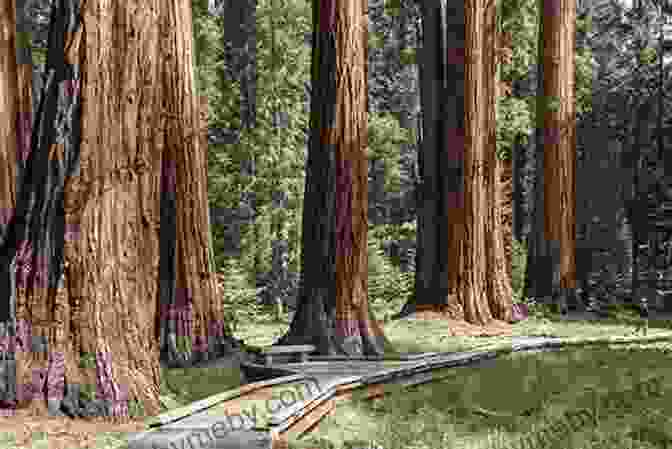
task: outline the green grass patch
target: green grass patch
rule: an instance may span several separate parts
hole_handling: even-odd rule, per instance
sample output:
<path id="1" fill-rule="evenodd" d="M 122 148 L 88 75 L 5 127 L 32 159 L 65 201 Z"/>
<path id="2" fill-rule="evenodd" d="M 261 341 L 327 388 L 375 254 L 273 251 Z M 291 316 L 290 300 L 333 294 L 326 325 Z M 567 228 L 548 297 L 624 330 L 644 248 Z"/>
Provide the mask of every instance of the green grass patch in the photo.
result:
<path id="1" fill-rule="evenodd" d="M 313 447 L 337 449 L 351 447 L 353 443 L 368 443 L 359 447 L 448 449 L 457 448 L 494 448 L 517 447 L 521 438 L 562 421 L 565 413 L 585 409 L 594 414 L 595 422 L 569 432 L 557 432 L 547 439 L 548 447 L 560 448 L 570 447 L 623 449 L 649 447 L 647 439 L 672 438 L 668 417 L 672 415 L 672 405 L 668 397 L 672 382 L 672 361 L 666 353 L 655 349 L 617 350 L 606 348 L 587 348 L 535 354 L 515 353 L 498 359 L 495 366 L 476 368 L 465 367 L 453 369 L 446 378 L 432 383 L 406 389 L 377 400 L 340 403 L 335 415 L 326 419 L 313 433 L 300 440 L 294 440 L 290 446 L 295 449 Z M 601 410 L 595 406 L 604 395 L 631 390 L 637 383 L 655 376 L 662 376 L 663 395 L 632 399 L 617 410 Z M 658 424 L 659 435 L 649 430 Z M 659 428 L 662 422 L 668 422 L 667 430 Z M 643 420 L 643 409 L 647 412 Z"/>

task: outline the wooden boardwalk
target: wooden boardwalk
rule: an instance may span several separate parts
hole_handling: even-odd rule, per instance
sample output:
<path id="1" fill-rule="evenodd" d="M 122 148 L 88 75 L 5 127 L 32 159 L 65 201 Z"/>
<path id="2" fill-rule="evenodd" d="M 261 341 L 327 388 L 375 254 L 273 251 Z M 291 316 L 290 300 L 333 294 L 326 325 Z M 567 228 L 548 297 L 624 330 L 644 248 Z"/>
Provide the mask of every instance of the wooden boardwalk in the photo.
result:
<path id="1" fill-rule="evenodd" d="M 478 351 L 459 353 L 430 353 L 410 355 L 396 360 L 354 360 L 335 357 L 312 357 L 305 363 L 274 363 L 271 368 L 277 372 L 286 372 L 288 376 L 256 382 L 216 395 L 156 417 L 148 430 L 129 440 L 129 449 L 158 449 L 178 447 L 230 449 L 250 448 L 271 449 L 286 448 L 288 436 L 300 436 L 309 431 L 335 408 L 337 401 L 350 399 L 354 396 L 361 398 L 371 398 L 383 395 L 394 387 L 414 385 L 434 381 L 450 374 L 446 368 L 492 362 L 495 357 L 517 351 L 531 351 L 547 349 L 560 349 L 563 345 L 558 338 L 536 337 L 513 337 L 509 348 L 495 351 Z M 266 369 L 262 363 L 248 364 L 242 368 L 257 370 Z"/>

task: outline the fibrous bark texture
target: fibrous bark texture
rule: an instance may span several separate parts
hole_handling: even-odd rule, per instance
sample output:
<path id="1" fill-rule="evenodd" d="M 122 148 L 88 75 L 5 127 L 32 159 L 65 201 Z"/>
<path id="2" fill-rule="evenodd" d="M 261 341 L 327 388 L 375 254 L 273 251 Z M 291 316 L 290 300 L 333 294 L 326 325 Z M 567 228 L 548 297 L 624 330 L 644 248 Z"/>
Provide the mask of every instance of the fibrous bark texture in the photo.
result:
<path id="1" fill-rule="evenodd" d="M 499 73 L 497 68 L 499 64 L 499 37 L 497 31 L 496 1 L 492 0 L 485 0 L 484 9 L 484 37 L 483 41 L 484 67 L 483 77 L 484 85 L 483 94 L 487 97 L 483 100 L 485 121 L 484 164 L 486 172 L 486 183 L 484 187 L 488 195 L 489 211 L 486 217 L 486 248 L 488 255 L 485 261 L 488 286 L 487 298 L 493 317 L 506 322 L 511 320 L 513 290 L 511 286 L 511 240 L 509 186 L 507 175 L 508 163 L 497 156 L 496 123 L 496 111 L 497 99 L 500 92 Z"/>
<path id="2" fill-rule="evenodd" d="M 161 358 L 168 366 L 186 366 L 221 355 L 228 348 L 221 298 L 217 297 L 210 246 L 210 235 L 207 190 L 207 147 L 203 147 L 202 121 L 199 117 L 199 100 L 196 96 L 193 72 L 192 40 L 183 36 L 192 36 L 191 2 L 183 0 L 171 0 L 162 21 L 162 34 L 172 37 L 161 46 L 163 93 L 162 111 L 166 131 L 162 157 L 161 218 L 161 263 L 159 315 L 160 325 Z"/>
<path id="3" fill-rule="evenodd" d="M 14 1 L 5 1 L 0 6 L 0 236 L 4 236 L 6 228 L 12 215 L 16 199 L 16 175 L 18 150 L 22 142 L 16 139 L 25 137 L 20 133 L 21 128 L 16 125 L 20 118 L 19 110 L 17 65 L 15 48 L 16 40 L 16 17 Z M 10 304 L 3 304 L 3 308 L 0 318 L 4 321 L 9 319 L 10 311 L 6 307 Z"/>
<path id="4" fill-rule="evenodd" d="M 419 161 L 422 181 L 418 211 L 418 241 L 415 296 L 402 309 L 400 316 L 425 309 L 446 312 L 451 317 L 480 325 L 489 324 L 493 318 L 504 320 L 510 318 L 511 306 L 510 283 L 507 276 L 504 234 L 501 229 L 502 213 L 497 204 L 502 194 L 498 192 L 500 182 L 496 171 L 494 47 L 495 31 L 494 3 L 486 5 L 480 0 L 469 2 L 422 2 L 424 20 L 421 77 L 421 87 L 423 107 L 423 138 Z"/>
<path id="5" fill-rule="evenodd" d="M 574 295 L 576 277 L 575 260 L 576 247 L 575 214 L 575 118 L 574 91 L 574 61 L 575 3 L 568 0 L 541 0 L 540 15 L 541 26 L 539 52 L 538 118 L 537 133 L 537 173 L 535 191 L 534 227 L 528 248 L 528 296 L 549 300 L 556 297 L 562 306 L 569 295 Z"/>
<path id="6" fill-rule="evenodd" d="M 368 189 L 366 148 L 367 144 L 367 73 L 366 69 L 367 25 L 366 4 L 364 0 L 315 0 L 314 7 L 311 113 L 311 133 L 308 153 L 303 223 L 302 281 L 297 312 L 290 329 L 279 343 L 302 342 L 314 343 L 321 354 L 382 355 L 388 345 L 380 325 L 371 314 L 368 303 L 367 261 L 367 221 Z"/>
<path id="7" fill-rule="evenodd" d="M 484 0 L 474 0 L 465 3 L 465 119 L 464 196 L 465 200 L 464 215 L 465 233 L 461 243 L 462 247 L 460 263 L 460 282 L 456 286 L 458 299 L 463 305 L 466 320 L 473 323 L 486 324 L 492 317 L 488 305 L 488 250 L 486 244 L 489 218 L 495 205 L 489 201 L 494 197 L 488 193 L 495 186 L 489 181 L 489 170 L 494 169 L 494 160 L 486 150 L 487 108 L 490 104 L 484 74 L 485 54 L 483 46 L 485 35 Z M 489 161 L 492 165 L 487 167 Z"/>
<path id="8" fill-rule="evenodd" d="M 137 400 L 148 415 L 159 411 L 159 342 L 169 340 L 180 326 L 188 350 L 174 351 L 190 362 L 197 358 L 191 354 L 215 352 L 222 329 L 220 304 L 215 297 L 209 260 L 205 159 L 191 72 L 191 13 L 189 1 L 139 1 L 56 0 L 53 7 L 44 86 L 16 202 L 0 242 L 0 285 L 5 309 L 3 351 L 16 358 L 17 392 L 10 400 L 17 406 L 34 405 L 58 414 L 66 385 L 81 384 L 94 385 L 105 406 L 104 416 L 127 418 L 129 401 Z M 177 204 L 169 223 L 164 222 L 167 196 Z M 177 299 L 192 299 L 191 315 L 187 314 Z M 11 199 L 3 186 L 2 207 L 9 208 Z M 2 170 L 9 172 L 14 166 L 7 167 L 11 159 L 4 157 Z M 173 268 L 166 275 L 158 270 L 160 266 Z"/>
<path id="9" fill-rule="evenodd" d="M 423 22 L 420 74 L 420 89 L 422 108 L 422 139 L 418 156 L 419 175 L 417 214 L 418 225 L 416 257 L 416 271 L 414 295 L 403 307 L 399 316 L 404 316 L 423 309 L 438 309 L 447 305 L 451 287 L 455 289 L 457 283 L 461 241 L 463 234 L 463 207 L 464 99 L 464 5 L 459 2 L 421 2 Z"/>

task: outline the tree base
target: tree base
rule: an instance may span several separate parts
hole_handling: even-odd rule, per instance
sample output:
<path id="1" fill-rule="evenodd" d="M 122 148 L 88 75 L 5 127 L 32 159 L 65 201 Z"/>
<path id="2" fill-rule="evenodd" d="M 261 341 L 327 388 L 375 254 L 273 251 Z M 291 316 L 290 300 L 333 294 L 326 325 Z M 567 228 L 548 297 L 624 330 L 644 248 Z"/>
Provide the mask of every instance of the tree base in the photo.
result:
<path id="1" fill-rule="evenodd" d="M 273 344 L 280 345 L 296 345 L 311 344 L 315 346 L 317 354 L 331 356 L 337 355 L 356 356 L 369 356 L 376 357 L 398 353 L 390 342 L 384 335 L 382 323 L 376 320 L 368 307 L 360 309 L 355 315 L 356 319 L 350 323 L 343 323 L 339 326 L 334 313 L 326 313 L 318 300 L 304 303 L 300 305 L 287 333 Z M 312 312 L 317 307 L 319 311 Z"/>
<path id="2" fill-rule="evenodd" d="M 453 307 L 445 305 L 418 305 L 408 308 L 405 314 L 402 318 L 407 318 L 421 320 L 441 320 L 445 322 L 447 331 L 446 336 L 508 336 L 512 335 L 512 328 L 510 324 L 503 321 L 493 320 L 483 326 L 471 324 L 464 320 L 464 315 Z"/>

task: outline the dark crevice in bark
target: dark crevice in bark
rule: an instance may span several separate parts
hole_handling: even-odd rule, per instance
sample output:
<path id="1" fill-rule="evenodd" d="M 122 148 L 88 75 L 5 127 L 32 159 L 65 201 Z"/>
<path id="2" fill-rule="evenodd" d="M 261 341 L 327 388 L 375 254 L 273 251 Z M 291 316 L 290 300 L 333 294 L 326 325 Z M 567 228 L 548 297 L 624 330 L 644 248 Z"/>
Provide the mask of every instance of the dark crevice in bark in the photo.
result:
<path id="1" fill-rule="evenodd" d="M 25 166 L 19 163 L 19 170 L 16 208 L 3 236 L 0 248 L 0 285 L 3 296 L 1 322 L 10 325 L 5 327 L 9 337 L 17 336 L 17 319 L 16 314 L 17 288 L 35 289 L 47 287 L 49 303 L 55 297 L 63 271 L 62 263 L 65 233 L 63 194 L 65 185 L 79 168 L 80 144 L 80 77 L 79 68 L 65 62 L 65 33 L 75 34 L 81 25 L 78 0 L 60 0 L 54 6 L 51 19 L 45 81 L 37 112 Z M 9 350 L 29 350 L 30 342 L 17 341 L 18 346 Z M 52 376 L 62 377 L 64 372 L 51 372 Z M 17 399 L 5 396 L 4 400 L 11 402 Z"/>

